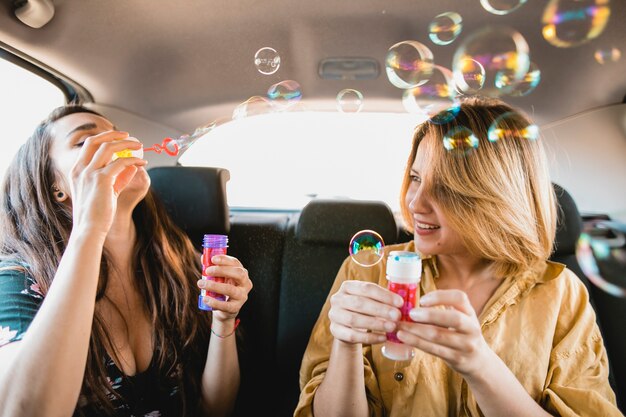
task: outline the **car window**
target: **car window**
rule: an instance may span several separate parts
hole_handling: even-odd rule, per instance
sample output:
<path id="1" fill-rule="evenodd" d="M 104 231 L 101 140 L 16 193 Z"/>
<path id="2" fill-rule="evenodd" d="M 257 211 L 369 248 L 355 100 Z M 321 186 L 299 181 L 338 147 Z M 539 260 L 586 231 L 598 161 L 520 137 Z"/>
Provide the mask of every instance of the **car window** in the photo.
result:
<path id="1" fill-rule="evenodd" d="M 0 126 L 2 126 L 2 152 L 0 152 L 0 178 L 4 178 L 5 172 L 18 149 L 32 133 L 37 123 L 44 119 L 53 108 L 63 105 L 65 101 L 65 95 L 59 88 L 41 77 L 17 65 L 0 58 Z"/>
<path id="2" fill-rule="evenodd" d="M 231 177 L 228 186 L 229 206 L 234 207 L 249 207 L 279 209 L 300 209 L 313 197 L 344 197 L 363 200 L 383 200 L 395 211 L 399 210 L 398 196 L 414 129 L 423 119 L 413 114 L 401 113 L 341 113 L 305 111 L 259 115 L 232 121 L 218 127 L 197 141 L 179 160 L 182 165 L 223 167 L 230 171 Z"/>

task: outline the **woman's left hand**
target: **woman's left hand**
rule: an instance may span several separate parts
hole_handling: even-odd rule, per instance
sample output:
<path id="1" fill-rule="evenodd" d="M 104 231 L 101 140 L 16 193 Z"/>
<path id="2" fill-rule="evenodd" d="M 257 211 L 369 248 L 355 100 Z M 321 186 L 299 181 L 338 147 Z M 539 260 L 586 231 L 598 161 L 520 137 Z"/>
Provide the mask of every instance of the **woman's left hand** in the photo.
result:
<path id="1" fill-rule="evenodd" d="M 247 301 L 248 295 L 253 286 L 248 274 L 248 272 L 237 258 L 226 255 L 215 255 L 211 261 L 213 265 L 207 268 L 204 272 L 205 276 L 225 277 L 224 283 L 200 279 L 197 284 L 199 288 L 225 295 L 227 301 L 221 301 L 208 296 L 204 297 L 204 303 L 210 306 L 213 310 L 213 320 L 224 321 L 231 320 L 237 317 L 242 306 Z"/>
<path id="2" fill-rule="evenodd" d="M 484 362 L 489 355 L 490 349 L 483 337 L 477 316 L 466 294 L 459 290 L 437 290 L 424 295 L 420 300 L 420 306 L 410 311 L 410 317 L 414 322 L 400 322 L 398 328 L 398 338 L 403 342 L 442 359 L 454 370 L 464 376 L 468 376 L 480 371 Z"/>

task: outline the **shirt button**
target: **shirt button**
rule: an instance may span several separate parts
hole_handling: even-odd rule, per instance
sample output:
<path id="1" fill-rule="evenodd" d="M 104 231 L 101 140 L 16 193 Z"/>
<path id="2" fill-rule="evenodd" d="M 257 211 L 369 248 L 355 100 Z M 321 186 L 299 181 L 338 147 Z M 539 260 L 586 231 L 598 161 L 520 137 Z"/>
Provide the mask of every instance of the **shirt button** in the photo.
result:
<path id="1" fill-rule="evenodd" d="M 394 375 L 394 379 L 399 382 L 401 382 L 404 378 L 404 377 L 403 373 L 399 372 L 396 372 Z"/>

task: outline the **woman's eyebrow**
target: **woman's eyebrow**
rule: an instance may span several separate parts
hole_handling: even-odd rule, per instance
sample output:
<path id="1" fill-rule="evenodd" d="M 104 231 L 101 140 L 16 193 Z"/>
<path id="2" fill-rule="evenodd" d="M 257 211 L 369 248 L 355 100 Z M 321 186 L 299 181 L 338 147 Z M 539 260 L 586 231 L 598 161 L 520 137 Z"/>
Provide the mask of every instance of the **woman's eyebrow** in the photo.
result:
<path id="1" fill-rule="evenodd" d="M 66 136 L 66 138 L 70 138 L 75 132 L 80 131 L 84 131 L 94 129 L 98 126 L 94 123 L 86 123 L 84 124 L 79 126 L 71 130 Z"/>

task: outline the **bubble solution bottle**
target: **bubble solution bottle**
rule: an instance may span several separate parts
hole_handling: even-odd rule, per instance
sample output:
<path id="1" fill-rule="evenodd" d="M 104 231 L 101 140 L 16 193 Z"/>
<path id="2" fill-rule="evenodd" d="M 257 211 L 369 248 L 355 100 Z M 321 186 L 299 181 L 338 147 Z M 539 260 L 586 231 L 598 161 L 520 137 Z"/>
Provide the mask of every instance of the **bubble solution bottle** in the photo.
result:
<path id="1" fill-rule="evenodd" d="M 409 314 L 410 310 L 416 307 L 418 295 L 418 289 L 422 270 L 421 259 L 417 253 L 406 251 L 391 251 L 388 256 L 386 268 L 386 275 L 388 282 L 388 289 L 402 297 L 404 301 L 401 311 L 401 321 L 411 321 Z M 389 359 L 399 361 L 410 360 L 414 355 L 414 351 L 412 346 L 406 345 L 397 338 L 396 332 L 388 332 L 386 341 L 382 349 L 383 355 Z"/>
<path id="2" fill-rule="evenodd" d="M 205 234 L 203 240 L 202 269 L 202 279 L 223 283 L 226 280 L 222 277 L 205 276 L 205 269 L 214 265 L 211 261 L 212 257 L 216 255 L 223 255 L 227 253 L 228 236 L 224 235 L 219 235 Z M 226 301 L 226 296 L 214 292 L 201 289 L 201 293 L 198 300 L 198 307 L 203 310 L 212 311 L 211 307 L 203 302 L 203 297 L 208 296 L 221 301 Z"/>

